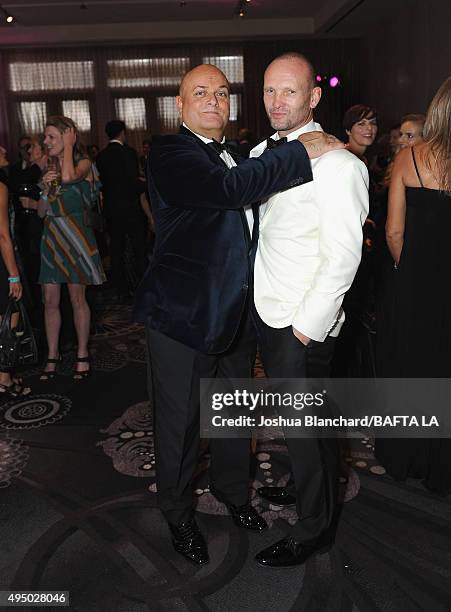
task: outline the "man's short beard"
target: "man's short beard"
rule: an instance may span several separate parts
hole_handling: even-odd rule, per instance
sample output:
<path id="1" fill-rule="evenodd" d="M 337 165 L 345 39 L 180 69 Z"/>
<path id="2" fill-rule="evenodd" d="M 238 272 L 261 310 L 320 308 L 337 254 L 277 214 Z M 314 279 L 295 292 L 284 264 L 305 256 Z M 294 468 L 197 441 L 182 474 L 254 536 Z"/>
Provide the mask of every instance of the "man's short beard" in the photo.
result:
<path id="1" fill-rule="evenodd" d="M 281 126 L 274 125 L 271 121 L 271 125 L 272 129 L 279 131 L 285 131 L 293 129 L 294 126 L 289 122 Z"/>

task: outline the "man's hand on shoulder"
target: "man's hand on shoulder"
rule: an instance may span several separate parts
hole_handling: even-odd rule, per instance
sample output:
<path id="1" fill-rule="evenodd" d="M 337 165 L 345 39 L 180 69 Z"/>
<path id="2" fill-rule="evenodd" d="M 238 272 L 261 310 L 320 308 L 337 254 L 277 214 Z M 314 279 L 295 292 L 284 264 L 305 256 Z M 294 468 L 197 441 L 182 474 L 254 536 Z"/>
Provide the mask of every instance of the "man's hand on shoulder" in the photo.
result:
<path id="1" fill-rule="evenodd" d="M 305 148 L 310 159 L 318 158 L 325 153 L 335 150 L 345 148 L 344 144 L 334 136 L 320 131 L 315 131 L 302 134 L 297 138 Z"/>
<path id="2" fill-rule="evenodd" d="M 292 327 L 293 333 L 298 340 L 307 347 L 311 340 L 311 339 L 303 334 L 303 333 Z"/>

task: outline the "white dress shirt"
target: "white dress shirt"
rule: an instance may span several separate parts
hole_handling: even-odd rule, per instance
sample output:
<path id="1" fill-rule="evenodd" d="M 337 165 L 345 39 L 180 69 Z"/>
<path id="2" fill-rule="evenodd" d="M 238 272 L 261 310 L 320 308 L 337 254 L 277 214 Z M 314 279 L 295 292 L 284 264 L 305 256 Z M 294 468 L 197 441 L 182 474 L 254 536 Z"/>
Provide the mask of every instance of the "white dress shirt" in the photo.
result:
<path id="1" fill-rule="evenodd" d="M 368 213 L 368 174 L 366 166 L 352 153 L 343 149 L 330 152 L 312 161 L 313 181 L 273 195 L 260 206 L 260 232 L 254 272 L 254 298 L 257 311 L 264 322 L 275 329 L 291 326 L 313 340 L 322 341 L 329 335 L 337 336 L 344 321 L 342 301 L 353 280 L 361 258 L 363 236 L 362 227 Z M 288 142 L 303 133 L 323 129 L 314 120 L 288 135 Z M 264 153 L 267 144 L 265 140 L 251 151 L 250 156 L 257 157 Z M 271 138 L 279 140 L 277 132 Z"/>
<path id="2" fill-rule="evenodd" d="M 250 236 L 252 236 L 254 220 L 252 208 L 252 205 L 246 205 L 244 209 L 249 229 Z M 232 156 L 227 151 L 223 150 L 219 156 L 229 168 L 235 167 L 237 165 Z M 205 137 L 197 133 L 192 130 L 184 123 L 182 125 L 205 143 L 207 144 L 213 142 L 213 139 Z M 221 144 L 225 143 L 225 137 L 222 137 Z"/>

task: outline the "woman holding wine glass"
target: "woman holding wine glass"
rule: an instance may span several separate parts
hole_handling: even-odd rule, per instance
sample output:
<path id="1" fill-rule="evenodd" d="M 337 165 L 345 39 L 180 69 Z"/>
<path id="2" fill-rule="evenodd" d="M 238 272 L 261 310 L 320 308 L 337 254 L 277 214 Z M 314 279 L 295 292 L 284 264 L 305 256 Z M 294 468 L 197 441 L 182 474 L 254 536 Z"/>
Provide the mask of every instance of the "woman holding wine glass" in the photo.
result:
<path id="1" fill-rule="evenodd" d="M 60 303 L 61 284 L 67 283 L 72 306 L 78 345 L 73 378 L 78 381 L 87 378 L 90 372 L 88 345 L 90 325 L 90 311 L 85 295 L 86 285 L 100 285 L 106 280 L 92 228 L 87 226 L 85 213 L 90 207 L 93 189 L 91 164 L 80 142 L 77 128 L 71 119 L 63 116 L 53 116 L 48 119 L 45 130 L 45 143 L 49 157 L 47 170 L 43 177 L 43 191 L 38 206 L 38 212 L 44 219 L 44 229 L 41 244 L 41 268 L 39 281 L 43 286 L 48 357 L 40 380 L 54 379 L 57 363 L 62 360 L 59 348 L 59 336 L 61 324 Z"/>

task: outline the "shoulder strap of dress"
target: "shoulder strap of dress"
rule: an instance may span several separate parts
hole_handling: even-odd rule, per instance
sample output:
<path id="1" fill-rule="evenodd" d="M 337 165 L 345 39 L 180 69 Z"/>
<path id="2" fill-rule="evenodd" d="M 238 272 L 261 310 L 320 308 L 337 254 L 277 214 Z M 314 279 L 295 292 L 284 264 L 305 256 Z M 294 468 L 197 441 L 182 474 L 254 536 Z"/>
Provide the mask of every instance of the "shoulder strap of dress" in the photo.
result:
<path id="1" fill-rule="evenodd" d="M 422 188 L 424 188 L 424 186 L 420 175 L 418 169 L 414 152 L 414 147 L 411 148 L 412 154 L 413 162 L 418 179 Z"/>

